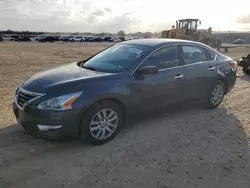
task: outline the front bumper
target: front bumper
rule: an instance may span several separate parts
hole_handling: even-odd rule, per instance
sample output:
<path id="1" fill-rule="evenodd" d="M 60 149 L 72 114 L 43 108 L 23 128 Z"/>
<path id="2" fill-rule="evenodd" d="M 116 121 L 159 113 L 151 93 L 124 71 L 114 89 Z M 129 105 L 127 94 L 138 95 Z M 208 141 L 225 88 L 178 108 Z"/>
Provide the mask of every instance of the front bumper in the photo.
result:
<path id="1" fill-rule="evenodd" d="M 79 130 L 79 126 L 81 119 L 81 114 L 78 110 L 62 111 L 48 111 L 40 110 L 35 107 L 29 106 L 25 106 L 25 108 L 24 109 L 20 109 L 16 104 L 17 103 L 13 103 L 13 111 L 17 120 L 18 124 L 20 124 L 30 135 L 49 139 L 56 139 L 64 137 L 73 137 L 78 135 Z"/>

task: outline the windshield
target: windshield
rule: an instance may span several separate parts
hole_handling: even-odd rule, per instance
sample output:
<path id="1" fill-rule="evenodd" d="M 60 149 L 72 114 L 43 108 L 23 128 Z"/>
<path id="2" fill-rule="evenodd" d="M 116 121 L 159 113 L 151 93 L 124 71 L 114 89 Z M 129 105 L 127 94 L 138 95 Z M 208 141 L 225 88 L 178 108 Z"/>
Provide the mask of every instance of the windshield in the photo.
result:
<path id="1" fill-rule="evenodd" d="M 83 64 L 82 67 L 85 68 L 94 70 L 102 72 L 109 72 L 113 73 L 117 72 L 121 72 L 125 70 L 130 68 L 132 64 L 145 58 L 152 49 L 151 47 L 138 45 L 119 44 L 113 45 L 115 46 L 110 47 L 96 55 Z"/>

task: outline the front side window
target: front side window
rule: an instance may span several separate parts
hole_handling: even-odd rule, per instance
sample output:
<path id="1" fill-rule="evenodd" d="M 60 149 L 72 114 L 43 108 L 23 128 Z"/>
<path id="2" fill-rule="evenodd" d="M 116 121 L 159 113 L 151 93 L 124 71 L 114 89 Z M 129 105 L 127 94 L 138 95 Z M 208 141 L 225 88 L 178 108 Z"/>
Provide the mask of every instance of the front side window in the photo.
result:
<path id="1" fill-rule="evenodd" d="M 129 44 L 117 44 L 111 47 L 110 47 L 105 50 L 94 56 L 82 65 L 83 68 L 90 69 L 102 72 L 109 72 L 113 73 L 117 72 L 121 72 L 127 69 L 131 68 L 132 65 L 138 61 L 140 61 L 148 55 L 152 50 L 152 48 L 148 46 Z"/>
<path id="2" fill-rule="evenodd" d="M 179 66 L 179 59 L 178 50 L 178 46 L 169 46 L 162 48 L 158 50 L 153 54 L 144 62 L 143 66 L 148 66 L 152 65 L 157 67 L 159 70 Z"/>
<path id="3" fill-rule="evenodd" d="M 184 63 L 185 65 L 188 64 L 196 63 L 204 61 L 207 61 L 206 53 L 204 49 L 200 47 L 196 46 L 182 46 L 183 56 Z"/>

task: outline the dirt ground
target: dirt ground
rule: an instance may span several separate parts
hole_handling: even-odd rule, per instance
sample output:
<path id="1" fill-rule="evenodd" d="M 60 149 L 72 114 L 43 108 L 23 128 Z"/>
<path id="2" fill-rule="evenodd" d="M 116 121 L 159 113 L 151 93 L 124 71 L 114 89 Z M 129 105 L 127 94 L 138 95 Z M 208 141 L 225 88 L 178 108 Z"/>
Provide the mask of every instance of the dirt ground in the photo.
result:
<path id="1" fill-rule="evenodd" d="M 111 44 L 103 43 L 82 44 L 60 43 L 44 43 L 46 44 L 5 42 L 0 44 L 0 149 L 0 188 L 32 188 L 36 187 L 47 188 L 69 188 L 135 187 L 190 188 L 250 188 L 250 182 L 250 156 L 250 77 L 246 76 L 239 70 L 240 76 L 237 80 L 236 86 L 225 98 L 222 105 L 218 109 L 208 110 L 199 107 L 165 110 L 152 115 L 148 114 L 146 120 L 139 119 L 135 121 L 131 121 L 113 141 L 101 146 L 85 145 L 77 140 L 59 142 L 36 139 L 23 133 L 22 129 L 17 125 L 11 107 L 15 88 L 25 79 L 44 68 L 83 59 Z M 229 51 L 228 55 L 234 58 L 238 58 L 250 52 L 250 48 L 236 48 Z"/>

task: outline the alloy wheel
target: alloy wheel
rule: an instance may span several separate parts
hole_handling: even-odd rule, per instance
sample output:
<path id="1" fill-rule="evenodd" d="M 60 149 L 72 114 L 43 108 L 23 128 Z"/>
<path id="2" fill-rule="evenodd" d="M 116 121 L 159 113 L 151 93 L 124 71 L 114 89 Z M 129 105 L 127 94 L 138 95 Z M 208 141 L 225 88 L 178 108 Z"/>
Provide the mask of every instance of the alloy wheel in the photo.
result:
<path id="1" fill-rule="evenodd" d="M 212 91 L 212 96 L 210 100 L 213 105 L 216 105 L 220 103 L 223 98 L 224 93 L 224 89 L 222 85 L 218 85 L 214 87 Z"/>
<path id="2" fill-rule="evenodd" d="M 110 109 L 104 109 L 100 110 L 95 114 L 90 122 L 90 132 L 92 136 L 96 139 L 101 140 L 103 140 L 109 137 L 116 131 L 119 121 L 118 115 L 117 114 L 114 110 Z"/>

